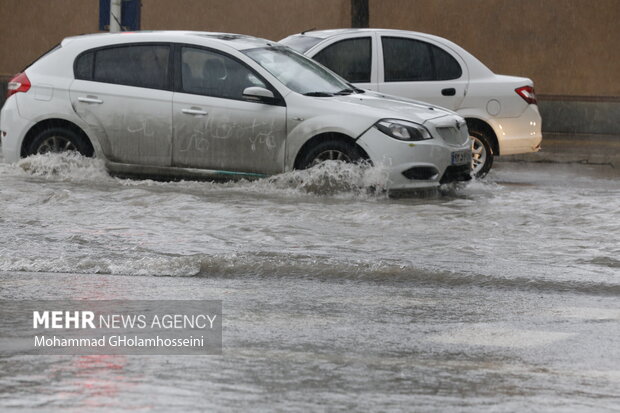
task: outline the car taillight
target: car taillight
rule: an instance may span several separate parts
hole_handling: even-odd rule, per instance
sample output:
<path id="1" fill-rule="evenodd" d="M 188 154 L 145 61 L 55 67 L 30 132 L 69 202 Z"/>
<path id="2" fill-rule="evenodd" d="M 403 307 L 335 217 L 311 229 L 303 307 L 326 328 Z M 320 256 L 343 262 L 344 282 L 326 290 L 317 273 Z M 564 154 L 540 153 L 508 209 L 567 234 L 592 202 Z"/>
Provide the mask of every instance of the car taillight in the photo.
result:
<path id="1" fill-rule="evenodd" d="M 8 82 L 7 91 L 7 98 L 18 92 L 26 92 L 30 89 L 31 85 L 30 81 L 25 73 L 19 73 L 13 78 Z"/>
<path id="2" fill-rule="evenodd" d="M 529 104 L 537 104 L 536 96 L 535 95 L 534 88 L 531 86 L 525 86 L 515 89 L 516 93 L 520 96 Z"/>

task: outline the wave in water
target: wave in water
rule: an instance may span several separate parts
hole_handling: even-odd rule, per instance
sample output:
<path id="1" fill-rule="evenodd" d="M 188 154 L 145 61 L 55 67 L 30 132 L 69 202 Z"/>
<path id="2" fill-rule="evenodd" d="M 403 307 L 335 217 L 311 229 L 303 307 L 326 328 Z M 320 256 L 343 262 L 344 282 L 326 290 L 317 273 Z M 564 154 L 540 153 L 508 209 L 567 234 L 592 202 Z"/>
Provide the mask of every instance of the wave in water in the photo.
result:
<path id="1" fill-rule="evenodd" d="M 304 254 L 251 253 L 230 253 L 213 255 L 200 254 L 183 256 L 173 255 L 144 256 L 137 259 L 122 258 L 64 257 L 56 259 L 0 258 L 0 271 L 15 272 L 72 273 L 136 276 L 207 277 L 282 277 L 297 279 L 316 279 L 338 281 L 350 280 L 387 283 L 413 282 L 417 285 L 445 286 L 449 287 L 470 286 L 485 288 L 553 292 L 565 292 L 620 296 L 620 285 L 593 281 L 538 279 L 526 277 L 509 277 L 486 275 L 473 272 L 460 272 L 418 267 L 415 263 L 372 259 L 348 260 L 325 256 L 315 256 Z"/>

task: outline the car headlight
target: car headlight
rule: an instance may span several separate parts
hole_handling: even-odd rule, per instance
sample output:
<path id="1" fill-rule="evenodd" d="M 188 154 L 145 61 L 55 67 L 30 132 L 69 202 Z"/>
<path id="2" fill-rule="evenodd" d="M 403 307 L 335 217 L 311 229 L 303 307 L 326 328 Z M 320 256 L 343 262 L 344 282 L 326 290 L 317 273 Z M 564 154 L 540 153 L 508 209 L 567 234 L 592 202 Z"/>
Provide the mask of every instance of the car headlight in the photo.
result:
<path id="1" fill-rule="evenodd" d="M 383 119 L 374 124 L 378 129 L 385 134 L 395 139 L 409 141 L 416 141 L 432 139 L 432 137 L 427 129 L 422 125 L 407 121 L 392 119 Z"/>

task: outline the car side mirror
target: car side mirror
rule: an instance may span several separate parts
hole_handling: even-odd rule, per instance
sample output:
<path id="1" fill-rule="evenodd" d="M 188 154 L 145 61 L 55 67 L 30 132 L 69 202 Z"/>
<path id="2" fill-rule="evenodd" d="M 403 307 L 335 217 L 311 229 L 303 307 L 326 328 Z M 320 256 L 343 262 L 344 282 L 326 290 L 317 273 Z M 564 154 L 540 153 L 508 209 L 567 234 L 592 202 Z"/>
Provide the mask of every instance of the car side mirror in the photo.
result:
<path id="1" fill-rule="evenodd" d="M 248 87 L 244 89 L 243 93 L 243 97 L 247 100 L 251 101 L 267 103 L 275 103 L 276 100 L 273 92 L 267 89 L 262 87 L 252 86 L 253 87 Z"/>

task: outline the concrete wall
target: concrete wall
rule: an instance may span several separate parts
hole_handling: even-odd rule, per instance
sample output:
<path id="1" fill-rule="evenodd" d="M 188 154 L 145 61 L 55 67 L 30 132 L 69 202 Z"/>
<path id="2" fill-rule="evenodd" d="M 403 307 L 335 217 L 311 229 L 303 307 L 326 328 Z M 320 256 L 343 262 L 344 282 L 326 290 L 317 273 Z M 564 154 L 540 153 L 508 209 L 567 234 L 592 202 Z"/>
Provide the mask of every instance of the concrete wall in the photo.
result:
<path id="1" fill-rule="evenodd" d="M 350 0 L 175 0 L 142 0 L 142 30 L 169 29 L 180 29 L 242 33 L 274 40 L 278 40 L 291 34 L 314 28 L 323 29 L 338 27 L 349 27 L 351 20 L 351 11 Z"/>
<path id="2" fill-rule="evenodd" d="M 142 12 L 141 21 L 143 30 L 171 29 L 186 30 L 220 31 L 247 34 L 277 40 L 290 34 L 313 28 L 320 29 L 349 26 L 351 19 L 350 0 L 151 0 L 142 0 Z M 18 72 L 43 53 L 68 36 L 98 31 L 99 0 L 0 0 L 0 78 L 4 79 Z"/>
<path id="3" fill-rule="evenodd" d="M 543 133 L 585 134 L 617 135 L 620 140 L 620 99 L 566 99 L 560 98 L 554 99 L 542 97 L 538 104 L 543 121 Z"/>
<path id="4" fill-rule="evenodd" d="M 99 0 L 0 0 L 0 78 L 5 79 L 20 71 L 39 56 L 60 42 L 63 38 L 68 36 L 94 32 L 98 31 Z"/>

